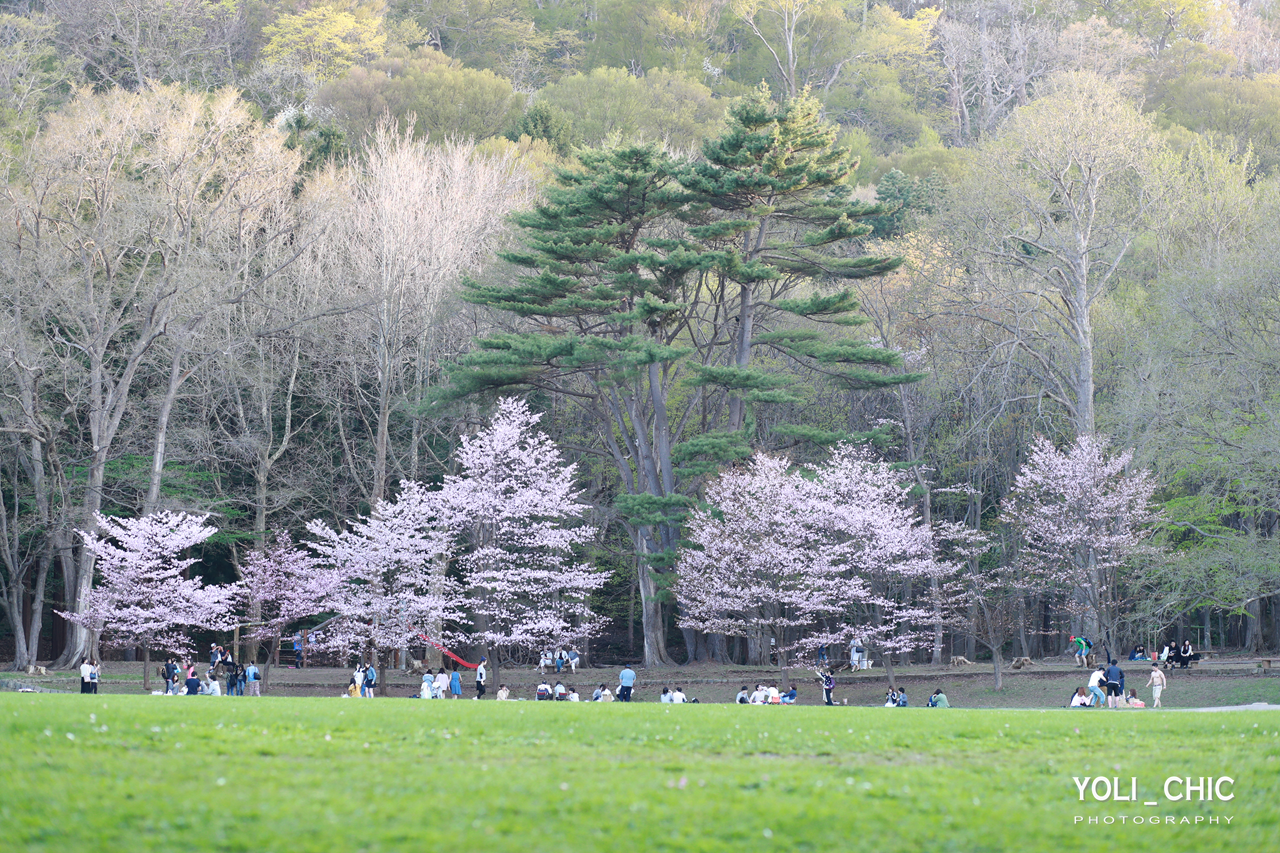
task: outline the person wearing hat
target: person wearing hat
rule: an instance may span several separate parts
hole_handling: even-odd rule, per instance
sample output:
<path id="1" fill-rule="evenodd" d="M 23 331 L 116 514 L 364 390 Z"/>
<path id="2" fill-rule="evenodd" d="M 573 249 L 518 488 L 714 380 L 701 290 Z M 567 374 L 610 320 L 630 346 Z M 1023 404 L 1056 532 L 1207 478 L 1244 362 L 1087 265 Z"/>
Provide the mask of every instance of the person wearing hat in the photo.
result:
<path id="1" fill-rule="evenodd" d="M 482 656 L 476 670 L 476 695 L 474 699 L 478 700 L 486 693 L 485 684 L 487 676 L 485 665 L 487 657 Z"/>

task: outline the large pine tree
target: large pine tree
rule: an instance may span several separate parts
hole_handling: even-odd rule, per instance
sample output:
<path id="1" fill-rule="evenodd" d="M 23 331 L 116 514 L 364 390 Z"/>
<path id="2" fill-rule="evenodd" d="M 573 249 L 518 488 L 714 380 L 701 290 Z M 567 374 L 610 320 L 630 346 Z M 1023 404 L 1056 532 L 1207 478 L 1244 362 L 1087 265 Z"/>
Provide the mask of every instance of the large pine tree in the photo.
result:
<path id="1" fill-rule="evenodd" d="M 856 300 L 838 282 L 891 271 L 900 259 L 858 256 L 849 245 L 871 229 L 860 221 L 885 209 L 851 200 L 846 179 L 857 166 L 848 152 L 835 146 L 835 129 L 819 118 L 818 105 L 807 93 L 779 106 L 762 90 L 731 109 L 727 133 L 705 144 L 701 161 L 679 162 L 650 145 L 583 152 L 578 169 L 560 170 L 543 206 L 515 218 L 524 231 L 524 249 L 505 258 L 530 272 L 510 282 L 469 285 L 469 300 L 526 318 L 518 331 L 486 337 L 452 372 L 456 395 L 523 387 L 551 391 L 581 405 L 598 429 L 598 440 L 615 461 L 622 485 L 616 503 L 637 546 L 646 666 L 669 664 L 662 611 L 683 521 L 697 477 L 728 461 L 747 458 L 756 439 L 752 405 L 795 401 L 791 377 L 752 367 L 752 351 L 767 346 L 794 368 L 809 370 L 843 390 L 881 387 L 919 378 L 891 372 L 901 364 L 897 355 L 853 338 L 847 328 L 862 323 Z M 723 640 L 689 635 L 691 657 L 724 657 Z M 793 435 L 825 442 L 851 438 L 846 434 L 793 425 Z"/>

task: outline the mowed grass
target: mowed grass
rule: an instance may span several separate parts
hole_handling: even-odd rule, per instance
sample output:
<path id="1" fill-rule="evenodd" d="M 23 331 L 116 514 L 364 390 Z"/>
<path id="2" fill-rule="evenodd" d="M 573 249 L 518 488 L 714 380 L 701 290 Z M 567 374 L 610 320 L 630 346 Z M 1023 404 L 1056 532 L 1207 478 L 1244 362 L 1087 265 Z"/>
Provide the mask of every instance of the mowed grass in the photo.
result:
<path id="1" fill-rule="evenodd" d="M 620 850 L 1007 851 L 1280 849 L 1280 714 L 1274 712 L 1022 711 L 560 703 L 0 694 L 0 850 L 358 851 L 363 850 L 605 851 Z M 1168 776 L 1232 776 L 1231 802 L 1081 803 L 1072 776 L 1137 778 L 1139 799 L 1161 799 Z M 1207 818 L 1198 824 L 1121 825 L 1121 816 Z M 1075 821 L 1075 816 L 1114 817 L 1110 827 Z"/>

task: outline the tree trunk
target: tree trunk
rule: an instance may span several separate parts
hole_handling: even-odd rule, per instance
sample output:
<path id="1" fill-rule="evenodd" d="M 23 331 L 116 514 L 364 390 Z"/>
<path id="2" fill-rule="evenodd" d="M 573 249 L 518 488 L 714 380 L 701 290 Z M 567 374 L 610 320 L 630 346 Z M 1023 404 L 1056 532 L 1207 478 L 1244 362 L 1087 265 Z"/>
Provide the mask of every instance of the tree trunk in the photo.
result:
<path id="1" fill-rule="evenodd" d="M 998 691 L 1002 690 L 1003 685 L 1002 680 L 1002 656 L 998 647 L 994 645 L 991 650 L 992 654 L 994 681 L 994 689 Z"/>
<path id="2" fill-rule="evenodd" d="M 143 643 L 143 688 L 145 692 L 150 692 L 150 649 L 149 644 Z"/>
<path id="3" fill-rule="evenodd" d="M 882 653 L 881 658 L 886 671 L 888 682 L 891 689 L 896 689 L 895 673 L 890 653 Z"/>

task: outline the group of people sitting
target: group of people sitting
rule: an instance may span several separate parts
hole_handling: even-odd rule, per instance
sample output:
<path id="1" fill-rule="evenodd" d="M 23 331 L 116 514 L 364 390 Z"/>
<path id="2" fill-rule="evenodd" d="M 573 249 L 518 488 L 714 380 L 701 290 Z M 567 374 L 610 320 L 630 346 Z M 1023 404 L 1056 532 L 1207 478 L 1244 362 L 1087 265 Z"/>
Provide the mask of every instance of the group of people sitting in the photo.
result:
<path id="1" fill-rule="evenodd" d="M 775 684 L 768 685 L 758 684 L 753 692 L 749 692 L 748 686 L 744 685 L 735 700 L 737 704 L 770 705 L 792 705 L 796 703 L 797 691 L 793 685 L 789 691 L 781 692 Z"/>
<path id="2" fill-rule="evenodd" d="M 553 686 L 544 678 L 535 689 L 535 701 L 567 701 L 576 702 L 581 701 L 575 687 L 567 687 L 558 679 Z M 503 699 L 504 684 L 499 689 L 498 699 Z M 506 698 L 510 699 L 508 690 Z"/>
<path id="3" fill-rule="evenodd" d="M 234 661 L 229 653 L 224 648 L 214 659 L 214 663 L 205 672 L 203 678 L 198 675 L 196 664 L 189 662 L 178 663 L 174 658 L 167 659 L 163 667 L 165 686 L 164 693 L 168 695 L 244 696 L 247 687 L 249 696 L 260 696 L 261 672 L 252 660 L 247 666 L 241 666 Z M 217 671 L 219 666 L 224 672 L 228 683 L 224 692 Z"/>
<path id="4" fill-rule="evenodd" d="M 538 668 L 540 673 L 544 674 L 552 666 L 557 674 L 567 669 L 576 674 L 576 669 L 580 659 L 580 655 L 576 647 L 570 646 L 552 650 L 545 650 L 541 653 Z"/>

